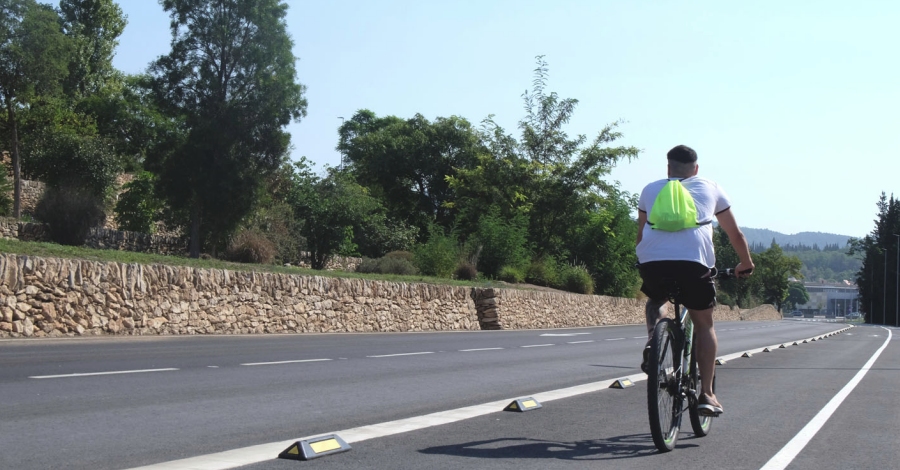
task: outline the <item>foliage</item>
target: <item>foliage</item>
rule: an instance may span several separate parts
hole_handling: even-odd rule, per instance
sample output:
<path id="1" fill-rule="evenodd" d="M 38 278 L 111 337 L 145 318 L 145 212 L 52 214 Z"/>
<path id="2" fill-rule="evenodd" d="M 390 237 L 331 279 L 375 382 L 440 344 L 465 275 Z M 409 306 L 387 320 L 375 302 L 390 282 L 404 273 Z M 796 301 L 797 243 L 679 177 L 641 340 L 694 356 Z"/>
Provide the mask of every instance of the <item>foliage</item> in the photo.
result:
<path id="1" fill-rule="evenodd" d="M 454 279 L 471 281 L 478 278 L 478 272 L 476 266 L 476 264 L 468 260 L 464 260 L 459 262 L 454 272 L 453 277 Z"/>
<path id="2" fill-rule="evenodd" d="M 446 278 L 450 278 L 460 258 L 460 251 L 458 242 L 454 236 L 444 234 L 443 230 L 437 229 L 432 229 L 431 234 L 427 241 L 423 244 L 417 245 L 414 249 L 414 263 L 422 274 L 426 275 Z"/>
<path id="3" fill-rule="evenodd" d="M 154 233 L 156 228 L 156 221 L 160 220 L 160 216 L 162 209 L 162 202 L 154 195 L 154 185 L 155 175 L 145 171 L 137 174 L 131 182 L 124 184 L 124 192 L 120 194 L 115 206 L 115 219 L 119 229 L 143 233 Z"/>
<path id="4" fill-rule="evenodd" d="M 789 286 L 788 294 L 785 303 L 789 309 L 793 310 L 798 305 L 802 305 L 808 303 L 810 298 L 809 294 L 802 282 L 792 282 Z"/>
<path id="5" fill-rule="evenodd" d="M 559 267 L 556 259 L 549 255 L 545 255 L 540 257 L 533 259 L 528 266 L 525 273 L 525 280 L 530 283 L 537 285 L 549 287 L 560 285 L 560 278 Z"/>
<path id="6" fill-rule="evenodd" d="M 485 276 L 496 277 L 499 273 L 501 267 L 506 266 L 522 269 L 528 264 L 529 254 L 527 247 L 527 221 L 523 216 L 507 221 L 500 217 L 499 213 L 494 207 L 491 210 L 483 215 L 478 222 L 477 231 L 473 236 L 473 243 L 480 248 L 480 255 L 477 260 L 477 267 Z"/>
<path id="7" fill-rule="evenodd" d="M 20 217 L 21 182 L 21 165 L 19 151 L 19 111 L 26 108 L 41 96 L 59 93 L 61 89 L 60 83 L 67 73 L 66 57 L 69 51 L 69 44 L 61 30 L 58 17 L 51 7 L 37 3 L 33 0 L 0 0 L 0 104 L 3 116 L 0 126 L 11 151 L 14 186 L 14 201 L 13 216 Z"/>
<path id="8" fill-rule="evenodd" d="M 13 186 L 12 183 L 8 177 L 8 170 L 6 166 L 3 162 L 0 162 L 0 216 L 8 216 L 12 215 L 12 206 L 13 202 L 12 197 Z"/>
<path id="9" fill-rule="evenodd" d="M 458 168 L 473 167 L 478 146 L 478 134 L 467 120 L 455 116 L 448 118 L 439 117 L 432 123 L 419 114 L 406 121 L 394 116 L 378 117 L 370 110 L 360 110 L 339 128 L 340 140 L 337 148 L 346 158 L 356 179 L 383 201 L 390 217 L 417 228 L 423 236 L 429 225 L 434 224 L 446 230 L 452 226 L 454 213 L 445 203 L 451 198 L 447 177 L 455 175 Z"/>
<path id="10" fill-rule="evenodd" d="M 311 264 L 314 269 L 323 269 L 329 258 L 336 254 L 357 255 L 359 250 L 365 255 L 375 252 L 379 254 L 401 247 L 394 246 L 387 248 L 378 244 L 369 234 L 383 234 L 391 231 L 380 201 L 370 195 L 367 189 L 359 185 L 348 174 L 332 171 L 325 179 L 315 176 L 305 159 L 295 164 L 296 172 L 293 176 L 293 189 L 289 198 L 296 219 L 300 224 L 299 234 L 305 237 Z"/>
<path id="11" fill-rule="evenodd" d="M 567 265 L 562 268 L 560 275 L 561 281 L 560 287 L 567 291 L 582 294 L 591 295 L 594 291 L 594 284 L 591 276 L 586 267 L 579 265 Z"/>
<path id="12" fill-rule="evenodd" d="M 293 120 L 298 121 L 306 112 L 305 87 L 296 82 L 295 58 L 292 52 L 292 42 L 286 30 L 287 3 L 276 0 L 162 0 L 163 8 L 171 15 L 172 51 L 156 60 L 149 69 L 153 79 L 154 99 L 166 117 L 182 119 L 187 133 L 163 152 L 153 154 L 147 163 L 159 176 L 159 187 L 167 203 L 190 229 L 190 254 L 196 257 L 203 245 L 216 245 L 230 234 L 254 207 L 258 188 L 268 176 L 280 167 L 289 145 L 289 136 L 283 128 Z"/>
<path id="13" fill-rule="evenodd" d="M 119 78 L 118 73 L 112 65 L 112 61 L 119 37 L 124 30 L 127 21 L 120 7 L 112 0 L 61 0 L 59 10 L 65 34 L 70 38 L 71 50 L 69 56 L 68 75 L 62 85 L 67 96 L 84 97 L 101 91 Z"/>
<path id="14" fill-rule="evenodd" d="M 116 179 L 121 170 L 120 163 L 111 144 L 103 138 L 81 135 L 73 133 L 61 133 L 48 130 L 36 136 L 23 154 L 23 160 L 28 166 L 30 176 L 54 187 L 75 187 L 83 189 L 99 199 L 104 200 L 110 197 L 115 189 Z"/>
<path id="15" fill-rule="evenodd" d="M 387 255 L 378 259 L 364 258 L 357 268 L 357 272 L 366 273 L 397 274 L 398 275 L 412 275 L 417 274 L 417 270 L 408 257 L 392 256 Z"/>
<path id="16" fill-rule="evenodd" d="M 276 253 L 276 245 L 271 241 L 262 233 L 256 230 L 241 229 L 234 237 L 229 244 L 225 254 L 225 259 L 236 262 L 244 263 L 265 264 L 270 264 L 274 261 Z"/>
<path id="17" fill-rule="evenodd" d="M 753 289 L 754 285 L 747 279 L 734 279 L 723 282 L 719 282 L 717 286 L 717 299 L 722 303 L 743 308 L 751 308 L 756 306 L 755 298 Z M 721 269 L 734 268 L 739 264 L 739 257 L 731 244 L 725 231 L 721 226 L 715 226 L 713 236 L 714 252 L 715 252 L 717 268 Z M 754 256 L 754 263 L 758 266 L 759 260 Z M 757 274 L 753 274 L 752 279 Z"/>
<path id="18" fill-rule="evenodd" d="M 865 312 L 867 322 L 874 324 L 896 325 L 898 307 L 896 303 L 898 279 L 897 262 L 900 243 L 900 206 L 900 200 L 882 193 L 877 204 L 878 211 L 873 231 L 861 239 L 855 239 L 851 241 L 850 255 L 862 256 L 862 265 L 856 275 L 856 281 L 859 291 L 861 309 Z"/>
<path id="19" fill-rule="evenodd" d="M 763 302 L 772 304 L 780 311 L 788 296 L 790 285 L 789 277 L 799 278 L 803 276 L 800 272 L 802 265 L 799 259 L 794 256 L 785 256 L 779 245 L 774 244 L 765 252 L 754 254 L 754 261 L 755 267 L 754 273 L 749 279 L 752 288 Z"/>
<path id="20" fill-rule="evenodd" d="M 92 228 L 103 224 L 106 217 L 103 208 L 103 202 L 97 195 L 80 187 L 63 186 L 59 187 L 49 186 L 44 192 L 35 209 L 35 218 L 49 225 L 49 235 L 53 241 L 64 245 L 79 246 L 83 245 Z"/>
<path id="21" fill-rule="evenodd" d="M 500 269 L 500 271 L 498 275 L 498 279 L 510 283 L 520 283 L 524 282 L 525 278 L 525 274 L 523 270 L 518 267 L 509 266 L 505 266 Z"/>

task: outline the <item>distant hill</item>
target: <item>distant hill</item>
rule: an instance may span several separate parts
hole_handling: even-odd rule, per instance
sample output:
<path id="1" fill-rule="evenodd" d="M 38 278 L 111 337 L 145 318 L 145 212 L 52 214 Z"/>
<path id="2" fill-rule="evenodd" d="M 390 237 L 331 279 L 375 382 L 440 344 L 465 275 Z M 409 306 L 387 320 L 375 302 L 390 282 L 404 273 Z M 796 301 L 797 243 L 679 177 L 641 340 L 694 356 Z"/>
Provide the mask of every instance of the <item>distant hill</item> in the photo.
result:
<path id="1" fill-rule="evenodd" d="M 828 245 L 832 245 L 836 244 L 841 248 L 845 248 L 851 236 L 817 232 L 801 232 L 791 235 L 787 235 L 767 229 L 763 229 L 745 228 L 741 228 L 750 245 L 761 244 L 767 247 L 770 245 L 773 239 L 781 246 L 790 245 L 805 245 L 810 247 L 817 245 L 820 249 Z"/>

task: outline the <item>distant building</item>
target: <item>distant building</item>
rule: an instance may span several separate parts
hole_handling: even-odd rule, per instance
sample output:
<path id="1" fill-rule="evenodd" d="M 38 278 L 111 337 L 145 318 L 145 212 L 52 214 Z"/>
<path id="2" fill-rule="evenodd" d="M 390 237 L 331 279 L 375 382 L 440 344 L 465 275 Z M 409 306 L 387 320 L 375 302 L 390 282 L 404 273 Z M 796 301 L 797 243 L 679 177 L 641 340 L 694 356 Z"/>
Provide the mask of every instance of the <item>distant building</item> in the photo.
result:
<path id="1" fill-rule="evenodd" d="M 806 304 L 796 306 L 798 309 L 808 314 L 832 316 L 844 316 L 850 313 L 859 311 L 859 299 L 858 286 L 848 281 L 844 281 L 840 283 L 832 283 L 818 282 L 814 283 L 806 282 L 804 285 L 810 298 Z"/>

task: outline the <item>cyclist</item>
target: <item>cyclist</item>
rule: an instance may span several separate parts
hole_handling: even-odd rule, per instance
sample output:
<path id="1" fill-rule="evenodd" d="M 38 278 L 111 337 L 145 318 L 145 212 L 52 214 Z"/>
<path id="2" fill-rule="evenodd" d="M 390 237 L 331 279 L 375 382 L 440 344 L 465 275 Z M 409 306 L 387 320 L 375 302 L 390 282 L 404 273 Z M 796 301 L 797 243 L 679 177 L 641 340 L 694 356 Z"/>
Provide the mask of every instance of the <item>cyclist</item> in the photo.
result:
<path id="1" fill-rule="evenodd" d="M 700 376 L 704 378 L 714 377 L 717 340 L 713 324 L 713 308 L 715 304 L 715 283 L 711 277 L 715 263 L 712 222 L 714 218 L 725 231 L 740 260 L 734 271 L 741 277 L 750 276 L 754 267 L 746 239 L 736 223 L 728 196 L 714 181 L 698 177 L 697 153 L 689 147 L 680 144 L 667 152 L 668 178 L 650 183 L 643 190 L 639 200 L 637 246 L 636 250 L 643 282 L 641 290 L 649 297 L 645 308 L 648 333 L 651 338 L 656 324 L 665 314 L 669 294 L 665 279 L 676 279 L 679 286 L 679 296 L 676 300 L 687 308 L 694 325 L 694 335 Z M 699 411 L 706 415 L 718 415 L 724 410 L 713 391 L 713 380 L 702 380 L 702 388 L 699 400 Z M 646 373 L 649 359 L 650 343 L 649 339 L 643 354 L 642 370 Z"/>

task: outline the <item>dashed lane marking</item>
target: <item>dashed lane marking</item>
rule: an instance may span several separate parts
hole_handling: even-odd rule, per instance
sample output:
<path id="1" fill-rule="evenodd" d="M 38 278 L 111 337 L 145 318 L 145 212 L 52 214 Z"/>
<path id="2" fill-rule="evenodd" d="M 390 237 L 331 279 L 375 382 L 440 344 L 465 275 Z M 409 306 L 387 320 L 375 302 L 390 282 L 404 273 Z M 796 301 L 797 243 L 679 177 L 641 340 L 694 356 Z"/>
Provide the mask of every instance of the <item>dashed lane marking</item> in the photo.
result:
<path id="1" fill-rule="evenodd" d="M 378 358 L 391 357 L 404 356 L 421 355 L 430 354 L 434 354 L 434 352 L 413 352 L 411 353 L 401 353 L 395 354 L 377 355 L 373 355 L 367 356 L 365 357 L 372 358 Z"/>
<path id="2" fill-rule="evenodd" d="M 246 366 L 272 365 L 296 363 L 320 362 L 325 361 L 331 361 L 332 359 L 323 358 L 321 359 L 311 359 L 295 360 L 275 361 L 269 362 L 247 363 L 243 363 L 239 365 Z"/>
<path id="3" fill-rule="evenodd" d="M 535 345 L 529 345 L 519 346 L 522 348 L 544 347 L 550 346 L 554 346 L 554 344 L 539 344 Z"/>
<path id="4" fill-rule="evenodd" d="M 483 351 L 498 350 L 502 350 L 505 348 L 497 347 L 495 348 L 480 348 L 472 349 L 458 350 L 461 352 L 470 352 Z"/>
<path id="5" fill-rule="evenodd" d="M 134 370 L 116 371 L 85 373 L 62 374 L 56 375 L 34 376 L 29 376 L 29 378 L 36 379 L 68 378 L 75 377 L 96 376 L 125 374 L 148 373 L 155 372 L 174 371 L 178 371 L 178 368 L 165 368 L 161 369 L 154 369 Z"/>

